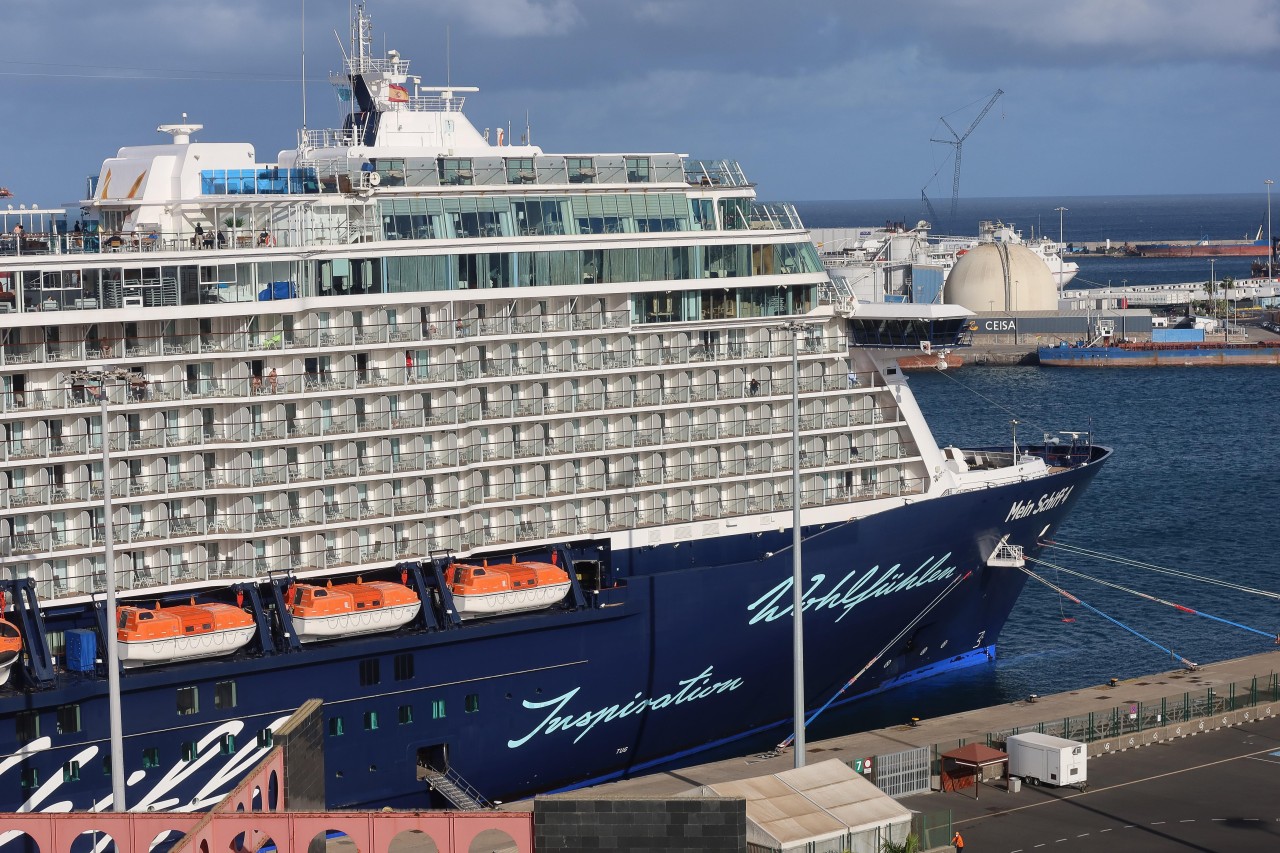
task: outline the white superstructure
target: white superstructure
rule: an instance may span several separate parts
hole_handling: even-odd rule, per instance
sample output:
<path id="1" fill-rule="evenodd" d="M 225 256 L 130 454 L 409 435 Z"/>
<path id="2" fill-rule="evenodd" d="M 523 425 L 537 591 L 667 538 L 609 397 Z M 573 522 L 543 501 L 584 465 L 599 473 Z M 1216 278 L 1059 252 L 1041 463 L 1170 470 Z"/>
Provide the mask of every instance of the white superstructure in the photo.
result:
<path id="1" fill-rule="evenodd" d="M 0 571 L 36 580 L 42 599 L 83 599 L 104 587 L 104 478 L 111 478 L 118 582 L 125 595 L 288 572 L 301 578 L 355 572 L 410 557 L 601 535 L 626 548 L 769 530 L 790 522 L 792 387 L 799 387 L 801 489 L 807 524 L 848 518 L 965 484 L 944 462 L 901 377 L 881 375 L 867 354 L 849 350 L 844 321 L 818 301 L 827 274 L 792 207 L 760 205 L 738 164 L 667 153 L 553 154 L 479 133 L 462 113 L 461 88 L 423 87 L 396 52 L 372 58 L 366 17 L 360 14 L 346 76 L 351 108 L 341 129 L 307 131 L 274 162 L 259 162 L 251 145 L 198 141 L 199 123 L 161 126 L 169 141 L 122 148 L 103 164 L 79 220 L 53 213 L 0 243 Z M 1026 460 L 1007 469 L 968 475 L 981 482 L 1045 473 L 1043 462 Z M 100 387 L 82 371 L 106 365 L 130 374 Z M 805 320 L 794 377 L 792 335 L 781 323 Z M 110 462 L 103 471 L 102 394 L 106 394 Z"/>

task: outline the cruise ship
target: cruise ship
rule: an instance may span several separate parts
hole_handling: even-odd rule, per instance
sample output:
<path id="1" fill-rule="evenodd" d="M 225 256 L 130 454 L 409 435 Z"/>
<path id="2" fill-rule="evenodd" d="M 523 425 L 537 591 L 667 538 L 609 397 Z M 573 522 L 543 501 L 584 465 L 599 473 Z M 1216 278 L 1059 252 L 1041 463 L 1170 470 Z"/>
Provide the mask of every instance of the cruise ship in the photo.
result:
<path id="1" fill-rule="evenodd" d="M 738 163 L 666 153 L 555 153 L 478 130 L 463 114 L 465 88 L 424 85 L 396 50 L 375 55 L 371 19 L 360 8 L 338 85 L 350 106 L 336 129 L 307 129 L 270 163 L 244 143 L 204 141 L 201 125 L 182 117 L 153 144 L 125 146 L 106 159 L 76 211 L 27 208 L 0 241 L 0 588 L 4 601 L 0 633 L 0 809 L 26 811 L 112 808 L 108 660 L 116 649 L 129 810 L 198 810 L 217 802 L 271 745 L 274 731 L 307 699 L 323 699 L 324 796 L 330 808 L 493 803 L 634 774 L 718 747 L 791 732 L 792 516 L 800 505 L 806 706 L 821 707 L 870 659 L 877 662 L 839 702 L 953 668 L 987 663 L 1025 578 L 1018 566 L 1058 527 L 1110 452 L 1078 436 L 1023 447 L 940 448 L 892 358 L 930 343 L 918 321 L 860 315 L 857 299 L 829 277 L 793 207 L 762 204 Z"/>

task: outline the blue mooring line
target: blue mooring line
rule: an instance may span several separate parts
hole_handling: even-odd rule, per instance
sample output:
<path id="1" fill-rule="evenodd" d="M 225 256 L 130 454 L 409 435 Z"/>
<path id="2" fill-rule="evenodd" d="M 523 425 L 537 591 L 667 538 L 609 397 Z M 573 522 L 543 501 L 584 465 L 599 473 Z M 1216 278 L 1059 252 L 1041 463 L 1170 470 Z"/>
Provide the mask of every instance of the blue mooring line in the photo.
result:
<path id="1" fill-rule="evenodd" d="M 1083 606 L 1154 646 L 1186 664 L 1190 665 L 1190 662 L 1172 650 L 1165 647 L 1147 637 L 1139 632 L 1084 601 L 1076 596 L 1076 601 Z"/>

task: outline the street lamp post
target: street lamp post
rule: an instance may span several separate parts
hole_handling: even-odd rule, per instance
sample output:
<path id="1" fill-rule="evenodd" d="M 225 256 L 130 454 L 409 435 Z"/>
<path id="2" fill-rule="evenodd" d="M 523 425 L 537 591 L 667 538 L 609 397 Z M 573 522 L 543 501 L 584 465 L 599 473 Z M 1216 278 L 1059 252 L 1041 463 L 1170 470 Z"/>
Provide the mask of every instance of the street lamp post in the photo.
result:
<path id="1" fill-rule="evenodd" d="M 111 780 L 112 786 L 112 810 L 119 812 L 126 811 L 126 782 L 123 761 L 123 741 L 119 658 L 116 631 L 116 610 L 117 606 L 114 555 L 113 507 L 108 400 L 108 380 L 115 379 L 127 381 L 131 373 L 121 368 L 109 368 L 95 371 L 75 371 L 70 374 L 72 382 L 98 383 L 101 427 L 103 479 L 103 526 L 106 622 L 107 629 L 105 638 L 108 685 Z"/>
<path id="2" fill-rule="evenodd" d="M 1064 240 L 1063 215 L 1068 209 L 1062 206 L 1055 209 L 1059 214 L 1059 258 L 1057 275 L 1059 296 L 1061 298 L 1062 290 L 1062 270 L 1063 262 L 1061 254 L 1065 245 Z"/>
<path id="3" fill-rule="evenodd" d="M 792 521 L 793 535 L 792 539 L 793 681 L 794 753 L 794 767 L 799 768 L 805 766 L 806 741 L 805 736 L 805 709 L 803 637 L 803 588 L 801 514 L 801 475 L 798 353 L 801 333 L 807 328 L 804 324 L 792 322 L 780 327 L 792 334 Z"/>
<path id="4" fill-rule="evenodd" d="M 1273 279 L 1273 271 L 1274 245 L 1272 233 L 1271 218 L 1271 187 L 1275 182 L 1271 179 L 1265 179 L 1264 182 L 1267 192 L 1267 230 L 1268 262 L 1267 266 L 1268 272 L 1268 279 Z"/>

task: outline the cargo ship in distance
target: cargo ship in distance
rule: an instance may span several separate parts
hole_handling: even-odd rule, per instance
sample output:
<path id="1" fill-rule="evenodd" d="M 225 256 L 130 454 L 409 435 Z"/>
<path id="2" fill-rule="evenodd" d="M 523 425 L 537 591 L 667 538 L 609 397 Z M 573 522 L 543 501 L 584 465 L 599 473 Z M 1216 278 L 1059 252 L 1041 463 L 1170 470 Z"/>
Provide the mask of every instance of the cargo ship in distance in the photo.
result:
<path id="1" fill-rule="evenodd" d="M 370 16 L 359 6 L 339 87 L 350 106 L 339 128 L 301 131 L 296 146 L 263 163 L 248 144 L 197 141 L 198 123 L 163 125 L 164 143 L 121 147 L 90 182 L 79 223 L 56 211 L 28 211 L 26 234 L 0 242 L 0 379 L 0 589 L 6 597 L 0 627 L 0 809 L 109 809 L 107 640 L 122 648 L 123 757 L 130 810 L 204 809 L 221 799 L 271 745 L 274 731 L 306 699 L 323 699 L 324 796 L 330 808 L 437 806 L 447 777 L 477 806 L 642 772 L 725 744 L 789 732 L 793 508 L 801 507 L 807 706 L 818 708 L 883 648 L 884 654 L 842 701 L 940 672 L 988 662 L 1025 578 L 1017 566 L 1059 527 L 1111 451 L 1075 434 L 1028 447 L 939 447 L 894 359 L 896 345 L 919 351 L 930 321 L 861 310 L 828 276 L 792 206 L 761 203 L 739 164 L 669 153 L 546 153 L 526 139 L 487 138 L 465 118 L 462 87 L 425 87 L 396 50 L 376 56 Z M 109 576 L 123 599 L 115 614 L 103 602 Z"/>
<path id="2" fill-rule="evenodd" d="M 1126 254 L 1139 257 L 1162 258 L 1199 257 L 1266 257 L 1272 253 L 1273 249 L 1268 240 L 1263 237 L 1264 227 L 1260 227 L 1254 240 L 1210 240 L 1207 236 L 1198 241 L 1148 244 L 1135 244 L 1126 248 Z"/>

